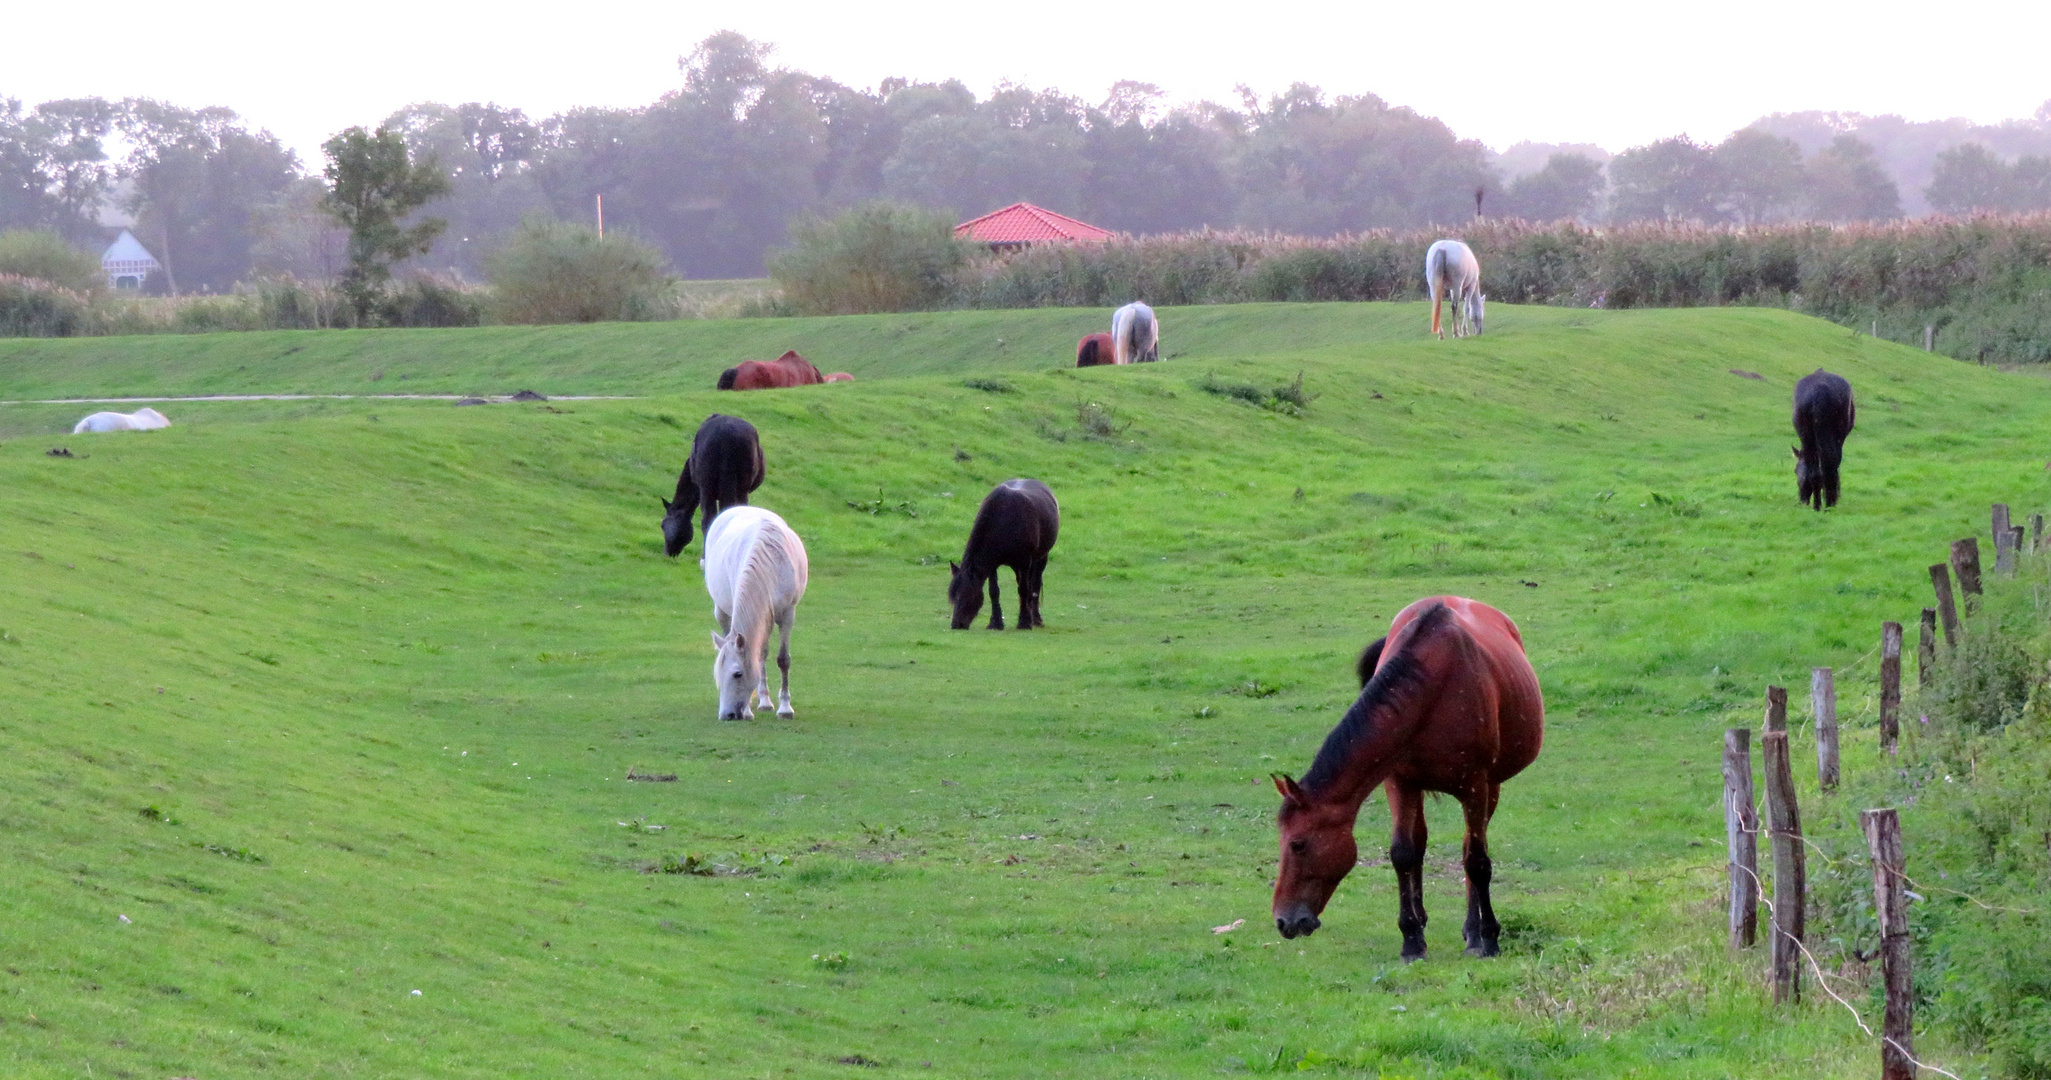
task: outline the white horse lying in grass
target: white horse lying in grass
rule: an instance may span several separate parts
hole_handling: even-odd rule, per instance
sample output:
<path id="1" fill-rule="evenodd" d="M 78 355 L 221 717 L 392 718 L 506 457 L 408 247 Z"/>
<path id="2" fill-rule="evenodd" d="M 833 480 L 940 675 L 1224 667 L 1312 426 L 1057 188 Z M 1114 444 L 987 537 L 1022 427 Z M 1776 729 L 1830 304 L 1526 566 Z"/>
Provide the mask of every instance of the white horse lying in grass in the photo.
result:
<path id="1" fill-rule="evenodd" d="M 1433 306 L 1431 331 L 1441 339 L 1445 337 L 1441 322 L 1441 302 L 1449 297 L 1453 302 L 1453 333 L 1456 338 L 1482 334 L 1485 297 L 1480 290 L 1480 274 L 1478 260 L 1466 244 L 1457 240 L 1443 239 L 1432 244 L 1427 252 L 1425 274 Z"/>
<path id="2" fill-rule="evenodd" d="M 73 429 L 73 434 L 88 433 L 160 429 L 172 426 L 167 418 L 152 408 L 144 407 L 132 414 L 105 411 L 92 414 L 79 421 Z"/>
<path id="3" fill-rule="evenodd" d="M 1119 365 L 1157 361 L 1159 357 L 1159 326 L 1153 310 L 1146 303 L 1135 301 L 1116 310 L 1113 320 L 1114 363 Z"/>
<path id="4" fill-rule="evenodd" d="M 721 630 L 711 635 L 717 654 L 712 671 L 720 697 L 719 716 L 723 721 L 753 719 L 752 697 L 765 709 L 772 704 L 766 690 L 765 655 L 772 624 L 781 631 L 781 646 L 777 659 L 782 676 L 781 697 L 775 704 L 779 718 L 793 718 L 789 684 L 789 645 L 796 607 L 805 592 L 809 575 L 808 557 L 802 541 L 777 514 L 758 507 L 743 505 L 723 510 L 706 530 L 704 566 L 705 583 Z"/>

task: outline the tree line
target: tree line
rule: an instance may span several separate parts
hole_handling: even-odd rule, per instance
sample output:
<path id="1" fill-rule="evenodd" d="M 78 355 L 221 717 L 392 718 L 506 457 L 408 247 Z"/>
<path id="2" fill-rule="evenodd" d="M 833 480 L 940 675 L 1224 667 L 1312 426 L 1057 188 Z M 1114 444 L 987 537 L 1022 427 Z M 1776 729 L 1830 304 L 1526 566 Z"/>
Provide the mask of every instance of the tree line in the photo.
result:
<path id="1" fill-rule="evenodd" d="M 416 104 L 387 117 L 377 130 L 397 137 L 414 165 L 438 171 L 445 188 L 422 213 L 447 223 L 412 264 L 476 280 L 495 248 L 529 218 L 593 223 L 602 196 L 606 226 L 644 239 L 686 278 L 754 277 L 798 221 L 881 199 L 968 217 L 1023 199 L 1134 235 L 1234 228 L 1310 236 L 1459 224 L 1477 215 L 1549 221 L 1740 223 L 1879 220 L 1901 216 L 1905 202 L 1953 213 L 2051 208 L 2051 116 L 1927 153 L 1929 183 L 1903 194 L 1900 132 L 1863 118 L 1772 116 L 1712 146 L 1680 136 L 1607 156 L 1566 147 L 1524 170 L 1436 120 L 1370 95 L 1333 97 L 1302 83 L 1264 99 L 1243 89 L 1238 102 L 1168 106 L 1156 86 L 1122 81 L 1095 105 L 1056 91 L 1006 85 L 981 98 L 961 83 L 890 80 L 867 90 L 771 64 L 769 45 L 723 31 L 682 59 L 680 88 L 639 109 L 575 109 L 539 120 L 492 103 Z M 45 228 L 83 245 L 103 244 L 102 208 L 120 208 L 169 271 L 165 285 L 181 291 L 224 291 L 260 273 L 331 279 L 357 264 L 335 216 L 331 180 L 310 174 L 290 149 L 225 108 L 188 109 L 154 101 L 83 98 L 26 106 L 0 98 L 0 229 Z"/>

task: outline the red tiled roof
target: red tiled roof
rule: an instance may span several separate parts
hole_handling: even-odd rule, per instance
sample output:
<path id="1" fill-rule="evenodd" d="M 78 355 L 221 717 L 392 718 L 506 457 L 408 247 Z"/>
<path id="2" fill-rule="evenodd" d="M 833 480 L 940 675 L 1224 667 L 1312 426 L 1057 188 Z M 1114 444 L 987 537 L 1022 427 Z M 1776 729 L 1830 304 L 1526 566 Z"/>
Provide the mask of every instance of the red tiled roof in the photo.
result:
<path id="1" fill-rule="evenodd" d="M 957 238 L 986 243 L 1027 243 L 1053 241 L 1084 242 L 1106 242 L 1115 236 L 1112 232 L 1024 202 L 1020 202 L 955 226 L 954 234 Z"/>

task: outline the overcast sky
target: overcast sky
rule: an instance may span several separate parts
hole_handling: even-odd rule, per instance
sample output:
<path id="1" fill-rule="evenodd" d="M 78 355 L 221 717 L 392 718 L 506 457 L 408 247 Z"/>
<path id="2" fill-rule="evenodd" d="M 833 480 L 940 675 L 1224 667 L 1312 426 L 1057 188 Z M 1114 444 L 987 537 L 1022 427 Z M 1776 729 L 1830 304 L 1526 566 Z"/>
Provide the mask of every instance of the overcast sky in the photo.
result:
<path id="1" fill-rule="evenodd" d="M 540 117 L 573 106 L 642 106 L 678 84 L 677 58 L 710 32 L 730 28 L 776 45 L 779 63 L 865 88 L 888 76 L 963 79 L 980 93 L 1005 80 L 1065 91 L 1096 102 L 1118 78 L 1155 82 L 1175 100 L 1235 101 L 1238 82 L 1266 95 L 1303 80 L 1334 94 L 1369 92 L 1444 120 L 1459 134 L 1501 149 L 1517 141 L 1594 142 L 1614 151 L 1680 132 L 1712 142 L 1766 112 L 1817 109 L 1989 122 L 2031 115 L 2050 95 L 2051 2 L 1952 4 L 1783 0 L 1528 2 L 1489 0 L 1221 4 L 1042 0 L 1030 3 L 756 1 L 748 4 L 611 0 L 605 4 L 455 3 L 444 0 L 361 0 L 347 5 L 210 0 L 99 3 L 86 11 L 55 0 L 0 0 L 0 97 L 148 96 L 187 106 L 228 105 L 316 161 L 321 140 L 348 124 L 372 124 L 406 102 L 490 100 Z"/>

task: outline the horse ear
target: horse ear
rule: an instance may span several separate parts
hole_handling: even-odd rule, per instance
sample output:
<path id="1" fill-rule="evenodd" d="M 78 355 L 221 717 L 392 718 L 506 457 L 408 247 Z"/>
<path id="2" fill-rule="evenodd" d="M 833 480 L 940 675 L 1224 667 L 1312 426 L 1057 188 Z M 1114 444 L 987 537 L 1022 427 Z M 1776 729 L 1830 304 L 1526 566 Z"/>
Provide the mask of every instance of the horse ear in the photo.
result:
<path id="1" fill-rule="evenodd" d="M 1301 805 L 1307 802 L 1300 788 L 1294 780 L 1286 774 L 1280 773 L 1272 773 L 1271 777 L 1278 791 L 1286 801 Z"/>
<path id="2" fill-rule="evenodd" d="M 958 576 L 960 573 L 960 566 L 956 563 L 950 560 L 949 564 L 951 574 Z"/>
<path id="3" fill-rule="evenodd" d="M 736 630 L 731 639 L 736 649 L 743 652 L 747 649 L 746 637 L 741 633 Z"/>
<path id="4" fill-rule="evenodd" d="M 664 507 L 666 512 L 674 508 L 669 498 L 658 496 L 658 498 Z"/>
<path id="5" fill-rule="evenodd" d="M 710 634 L 712 642 L 717 650 L 724 647 L 725 639 L 716 631 L 711 631 Z"/>
<path id="6" fill-rule="evenodd" d="M 1791 454 L 1796 460 L 1800 461 L 1800 451 L 1798 447 L 1791 446 L 1790 449 Z"/>

